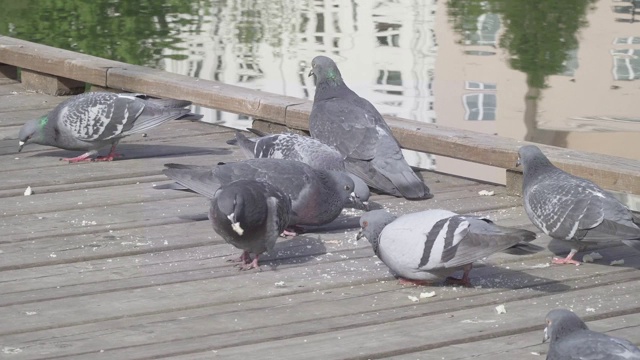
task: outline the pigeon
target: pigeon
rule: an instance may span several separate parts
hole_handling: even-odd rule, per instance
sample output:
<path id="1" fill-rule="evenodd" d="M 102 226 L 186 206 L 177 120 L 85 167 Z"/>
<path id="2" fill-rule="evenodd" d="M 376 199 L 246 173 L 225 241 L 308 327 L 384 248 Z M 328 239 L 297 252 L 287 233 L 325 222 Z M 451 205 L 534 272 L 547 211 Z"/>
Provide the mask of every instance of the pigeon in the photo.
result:
<path id="1" fill-rule="evenodd" d="M 500 251 L 504 251 L 514 254 L 528 254 L 543 250 L 538 245 L 527 244 L 536 238 L 536 234 L 530 231 L 499 226 L 484 217 L 457 214 L 448 210 L 435 209 L 412 213 L 397 217 L 381 209 L 364 213 L 360 219 L 361 231 L 357 234 L 357 239 L 364 237 L 371 243 L 374 252 L 399 280 L 403 284 L 426 285 L 441 279 L 459 269 L 464 271 L 461 279 L 447 278 L 446 283 L 470 286 L 469 275 L 473 262 Z"/>
<path id="2" fill-rule="evenodd" d="M 546 360 L 553 360 L 607 359 L 608 360 L 625 359 L 629 360 L 636 359 L 640 360 L 640 349 L 628 340 L 611 336 L 601 333 L 589 330 L 586 324 L 574 313 L 566 309 L 554 309 L 547 314 L 546 319 L 546 327 L 544 330 L 543 342 L 549 340 L 550 344 Z"/>
<path id="3" fill-rule="evenodd" d="M 228 243 L 244 251 L 239 259 L 241 263 L 240 268 L 244 270 L 259 268 L 258 261 L 260 254 L 272 250 L 280 233 L 282 233 L 289 222 L 291 211 L 291 202 L 290 197 L 276 187 L 268 183 L 254 180 L 239 180 L 220 186 L 213 195 L 209 213 L 209 218 L 215 231 Z M 255 254 L 255 258 L 251 259 L 251 253 Z"/>
<path id="4" fill-rule="evenodd" d="M 146 131 L 167 121 L 177 119 L 199 119 L 201 115 L 191 114 L 185 107 L 192 103 L 188 101 L 165 99 L 153 99 L 141 94 L 121 94 L 102 92 L 90 92 L 74 96 L 62 102 L 46 115 L 39 118 L 31 120 L 24 124 L 19 133 L 19 153 L 26 143 L 34 143 L 52 146 L 67 150 L 80 150 L 86 152 L 80 156 L 62 159 L 70 163 L 86 161 L 91 161 L 91 157 L 97 155 L 99 149 L 111 144 L 111 149 L 108 155 L 103 157 L 96 157 L 93 161 L 110 161 L 121 155 L 115 153 L 115 149 L 119 141 L 125 136 Z"/>
<path id="5" fill-rule="evenodd" d="M 265 158 L 286 159 L 299 161 L 319 170 L 326 170 L 345 171 L 345 168 L 343 156 L 335 149 L 313 138 L 292 133 L 272 134 L 267 134 L 256 129 L 248 128 L 248 130 L 259 136 L 258 138 L 250 139 L 240 132 L 236 131 L 235 140 L 231 142 L 236 144 L 240 147 L 247 158 Z M 370 195 L 369 188 L 363 180 L 352 174 L 348 173 L 354 182 L 355 187 L 354 192 L 359 202 L 350 202 L 345 206 L 359 208 L 359 203 L 363 204 L 365 209 L 369 209 L 367 202 Z"/>
<path id="6" fill-rule="evenodd" d="M 573 258 L 578 249 L 590 243 L 614 243 L 620 241 L 640 251 L 640 221 L 621 203 L 610 194 L 590 181 L 570 174 L 554 166 L 537 146 L 527 145 L 519 148 L 519 157 L 516 166 L 523 165 L 523 199 L 525 211 L 533 224 L 546 234 L 555 239 L 572 241 L 572 249 L 565 259 L 554 258 L 552 262 L 558 264 L 581 264 Z"/>
<path id="7" fill-rule="evenodd" d="M 273 185 L 289 196 L 292 202 L 292 210 L 289 225 L 321 225 L 328 224 L 339 216 L 345 204 L 350 198 L 355 199 L 353 180 L 343 172 L 320 170 L 316 170 L 305 164 L 297 161 L 278 159 L 266 159 L 260 158 L 231 163 L 222 163 L 212 168 L 192 165 L 166 164 L 162 173 L 179 184 L 168 186 L 173 189 L 187 188 L 204 196 L 212 197 L 219 186 L 243 179 L 259 180 Z M 162 185 L 155 188 L 167 188 Z"/>
<path id="8" fill-rule="evenodd" d="M 346 86 L 334 61 L 324 56 L 318 56 L 313 59 L 309 76 L 316 75 L 316 90 L 309 120 L 309 127 L 311 136 L 337 149 L 344 157 L 346 170 L 361 178 L 370 186 L 392 195 L 409 199 L 424 199 L 432 197 L 429 189 L 410 167 L 404 158 L 399 144 L 381 115 L 369 101 L 360 97 Z"/>

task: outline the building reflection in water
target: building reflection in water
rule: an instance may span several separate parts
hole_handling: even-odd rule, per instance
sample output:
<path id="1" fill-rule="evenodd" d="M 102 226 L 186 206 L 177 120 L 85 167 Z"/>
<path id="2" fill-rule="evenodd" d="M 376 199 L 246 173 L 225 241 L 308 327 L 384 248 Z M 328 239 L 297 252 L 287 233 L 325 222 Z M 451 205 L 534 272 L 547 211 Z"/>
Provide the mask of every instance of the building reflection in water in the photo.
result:
<path id="1" fill-rule="evenodd" d="M 313 79 L 306 76 L 310 61 L 315 55 L 324 54 L 336 60 L 348 85 L 360 95 L 372 101 L 381 113 L 431 123 L 570 148 L 640 159 L 640 147 L 631 146 L 640 139 L 637 80 L 640 76 L 640 29 L 634 24 L 635 8 L 630 12 L 629 3 L 609 0 L 541 0 L 534 2 L 527 0 L 448 0 L 394 0 L 385 1 L 351 0 L 266 1 L 252 0 L 213 1 L 212 9 L 197 15 L 203 21 L 189 22 L 192 31 L 183 31 L 185 50 L 165 50 L 167 55 L 188 54 L 188 60 L 164 59 L 163 67 L 168 71 L 291 96 L 312 99 L 314 92 Z M 504 181 L 504 171 L 458 160 L 406 152 L 411 165 L 500 183 Z M 201 108 L 207 121 L 243 128 L 251 125 L 248 117 Z"/>

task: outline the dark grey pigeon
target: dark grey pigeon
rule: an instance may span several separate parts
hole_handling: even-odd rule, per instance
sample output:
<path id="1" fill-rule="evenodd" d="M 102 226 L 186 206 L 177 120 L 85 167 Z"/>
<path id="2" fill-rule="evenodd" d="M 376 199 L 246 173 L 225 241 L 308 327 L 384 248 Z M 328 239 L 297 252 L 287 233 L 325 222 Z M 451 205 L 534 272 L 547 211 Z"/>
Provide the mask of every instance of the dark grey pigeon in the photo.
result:
<path id="1" fill-rule="evenodd" d="M 292 212 L 289 225 L 322 225 L 327 224 L 337 218 L 350 197 L 355 198 L 353 180 L 343 172 L 334 171 L 318 170 L 298 161 L 278 159 L 266 159 L 260 158 L 231 163 L 220 164 L 212 168 L 200 166 L 173 164 L 165 164 L 164 174 L 182 186 L 211 198 L 220 185 L 243 179 L 248 179 L 266 182 L 278 188 L 291 198 L 292 204 Z M 167 188 L 162 185 L 156 188 Z M 171 186 L 176 190 L 180 187 Z"/>
<path id="2" fill-rule="evenodd" d="M 620 338 L 614 337 L 601 333 L 589 330 L 586 324 L 574 313 L 565 309 L 556 309 L 549 312 L 546 317 L 546 327 L 544 331 L 544 335 L 543 342 L 550 340 L 550 345 L 546 360 L 582 360 L 595 359 L 620 360 L 625 359 L 629 360 L 636 359 L 640 359 L 640 349 L 627 340 Z"/>
<path id="3" fill-rule="evenodd" d="M 523 200 L 525 210 L 532 223 L 546 234 L 555 239 L 571 241 L 573 248 L 565 259 L 552 259 L 555 264 L 580 263 L 572 259 L 579 248 L 589 243 L 615 243 L 620 241 L 640 251 L 640 223 L 627 208 L 611 195 L 590 181 L 570 174 L 554 166 L 537 146 L 527 145 L 519 148 L 519 157 L 517 165 L 523 165 Z"/>
<path id="4" fill-rule="evenodd" d="M 261 181 L 251 180 L 239 180 L 221 186 L 213 195 L 209 215 L 214 230 L 228 243 L 244 251 L 240 257 L 241 269 L 246 270 L 253 268 L 258 268 L 259 255 L 272 250 L 280 233 L 282 233 L 289 222 L 291 211 L 291 199 L 279 189 L 272 185 Z M 252 252 L 255 256 L 251 259 Z"/>
<path id="5" fill-rule="evenodd" d="M 313 59 L 311 72 L 316 78 L 316 90 L 309 122 L 311 136 L 337 149 L 345 158 L 345 166 L 348 171 L 361 178 L 370 186 L 386 193 L 411 199 L 420 199 L 432 197 L 429 189 L 410 167 L 404 158 L 398 143 L 382 116 L 370 102 L 360 97 L 346 86 L 336 65 L 329 57 L 318 56 Z"/>
<path id="6" fill-rule="evenodd" d="M 61 159 L 71 162 L 90 161 L 92 156 L 96 155 L 101 148 L 110 145 L 111 149 L 107 156 L 94 158 L 94 161 L 110 161 L 119 156 L 115 151 L 118 142 L 125 136 L 146 131 L 167 121 L 181 118 L 198 119 L 201 115 L 191 114 L 185 107 L 192 103 L 188 101 L 165 99 L 153 99 L 141 94 L 122 94 L 98 92 L 90 92 L 74 96 L 61 103 L 46 115 L 29 121 L 22 127 L 19 133 L 19 152 L 26 143 L 34 143 L 52 146 L 67 150 L 85 151 L 86 153 L 76 157 Z"/>
<path id="7" fill-rule="evenodd" d="M 536 234 L 529 231 L 498 226 L 486 218 L 468 215 L 461 215 L 445 210 L 435 209 L 412 213 L 397 217 L 383 209 L 367 212 L 360 217 L 361 230 L 357 238 L 365 237 L 372 245 L 374 252 L 401 282 L 419 285 L 431 284 L 460 269 L 464 271 L 461 279 L 447 278 L 447 283 L 459 284 L 470 287 L 469 275 L 472 263 L 497 252 L 503 251 L 515 254 L 524 254 L 535 253 L 543 248 L 528 243 L 536 238 Z"/>
<path id="8" fill-rule="evenodd" d="M 302 162 L 317 170 L 326 170 L 345 171 L 345 166 L 343 157 L 337 150 L 313 138 L 292 133 L 274 134 L 267 134 L 255 129 L 247 129 L 260 137 L 251 139 L 238 131 L 236 133 L 235 143 L 240 147 L 247 158 L 269 158 L 294 160 Z M 363 180 L 352 174 L 348 173 L 354 182 L 355 187 L 354 192 L 359 202 L 346 204 L 346 207 L 353 207 L 360 208 L 360 204 L 365 204 L 365 209 L 370 195 L 369 188 Z"/>

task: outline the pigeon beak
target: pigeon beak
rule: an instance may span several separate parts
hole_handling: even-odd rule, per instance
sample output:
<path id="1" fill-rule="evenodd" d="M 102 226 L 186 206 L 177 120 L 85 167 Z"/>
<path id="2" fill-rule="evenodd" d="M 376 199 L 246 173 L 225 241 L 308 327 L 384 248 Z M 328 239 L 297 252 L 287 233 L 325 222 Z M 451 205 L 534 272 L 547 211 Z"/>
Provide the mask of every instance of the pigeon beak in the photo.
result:
<path id="1" fill-rule="evenodd" d="M 366 206 L 355 193 L 356 192 L 352 192 L 349 196 L 350 203 L 351 202 L 359 206 L 365 208 Z"/>
<path id="2" fill-rule="evenodd" d="M 18 152 L 21 152 L 22 149 L 26 143 L 23 141 L 19 141 L 19 145 Z"/>
<path id="3" fill-rule="evenodd" d="M 545 327 L 544 332 L 543 339 L 542 343 L 545 343 L 548 339 L 549 341 L 548 331 L 548 327 Z"/>
<path id="4" fill-rule="evenodd" d="M 308 76 L 308 77 L 312 77 L 310 76 L 314 75 L 313 68 L 309 71 Z"/>
<path id="5" fill-rule="evenodd" d="M 519 157 L 516 162 L 516 167 L 519 167 L 521 164 L 521 160 Z"/>
<path id="6" fill-rule="evenodd" d="M 366 237 L 365 236 L 362 230 L 361 231 L 360 230 L 356 236 L 356 240 L 360 240 L 362 237 Z"/>
<path id="7" fill-rule="evenodd" d="M 369 203 L 368 201 L 364 201 L 360 203 L 362 204 L 365 211 L 369 211 Z"/>

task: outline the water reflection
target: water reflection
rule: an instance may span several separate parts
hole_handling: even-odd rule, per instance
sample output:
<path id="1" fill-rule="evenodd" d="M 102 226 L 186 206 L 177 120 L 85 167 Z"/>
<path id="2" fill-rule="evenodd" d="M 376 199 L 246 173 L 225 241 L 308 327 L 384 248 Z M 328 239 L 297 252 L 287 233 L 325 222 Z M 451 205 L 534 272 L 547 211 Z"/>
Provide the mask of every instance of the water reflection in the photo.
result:
<path id="1" fill-rule="evenodd" d="M 382 113 L 514 138 L 640 159 L 640 147 L 629 146 L 640 139 L 640 120 L 637 108 L 640 89 L 635 81 L 640 78 L 640 29 L 634 19 L 640 3 L 611 0 L 451 0 L 447 1 L 423 0 L 149 0 L 145 1 L 121 0 L 0 0 L 0 33 L 127 62 L 159 67 L 173 72 L 296 97 L 313 98 L 313 81 L 306 76 L 310 59 L 321 53 L 334 57 L 351 89 L 373 102 Z M 503 183 L 504 171 L 450 159 L 410 153 L 407 157 L 414 165 Z M 200 109 L 209 121 L 236 127 L 250 126 L 250 118 L 211 109 Z"/>

